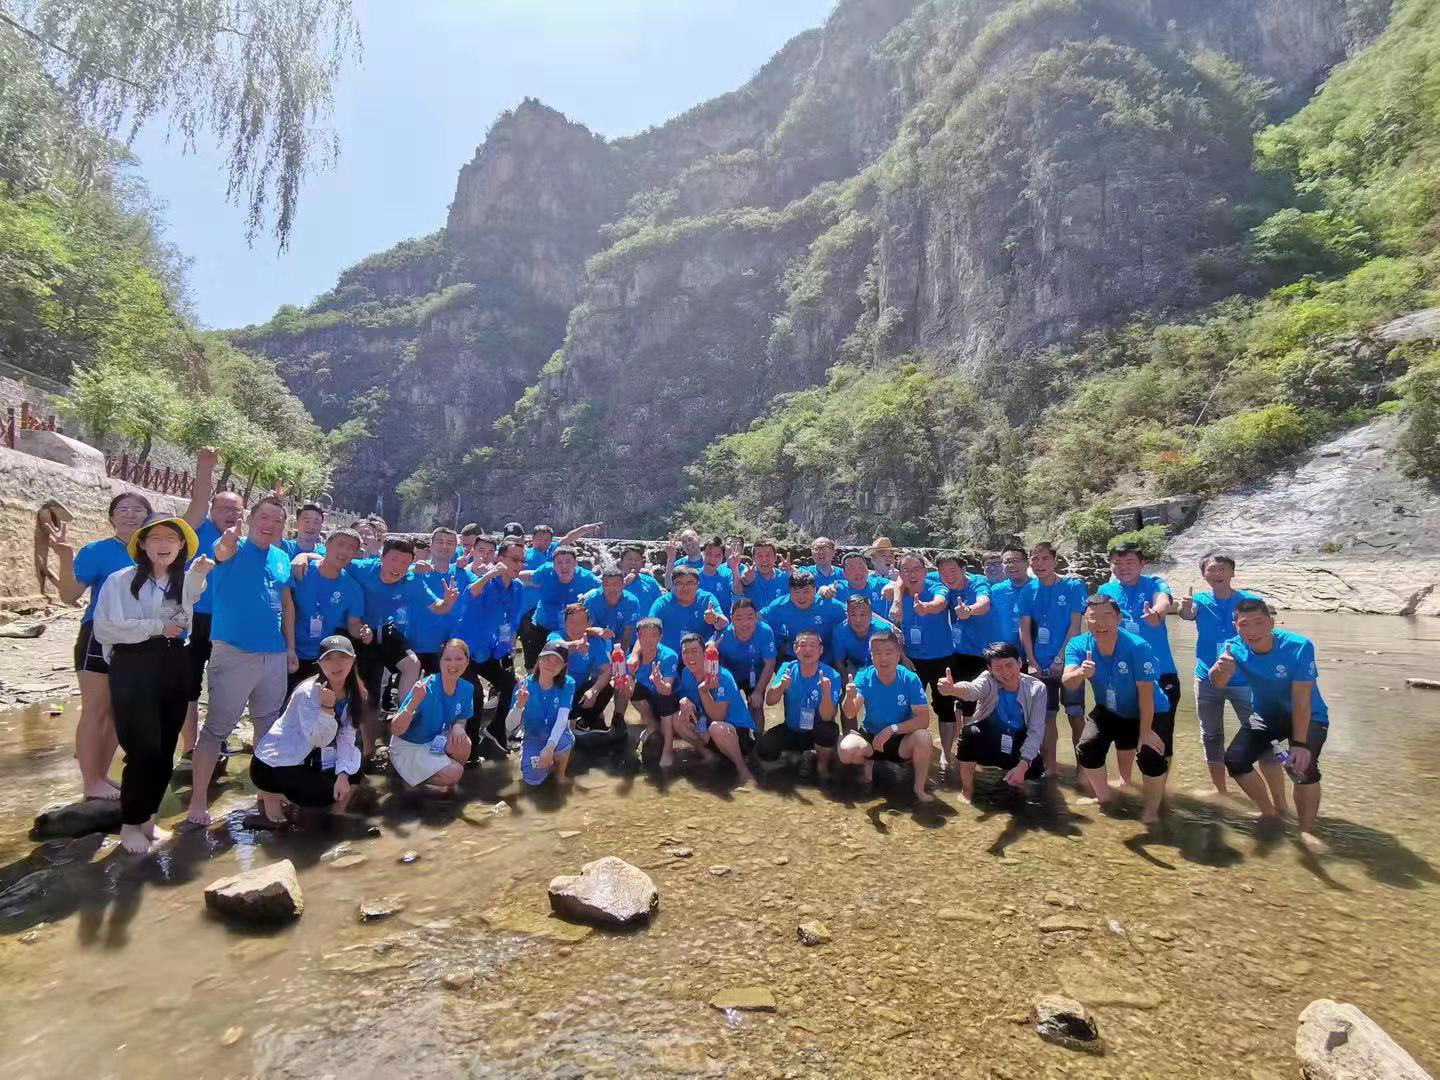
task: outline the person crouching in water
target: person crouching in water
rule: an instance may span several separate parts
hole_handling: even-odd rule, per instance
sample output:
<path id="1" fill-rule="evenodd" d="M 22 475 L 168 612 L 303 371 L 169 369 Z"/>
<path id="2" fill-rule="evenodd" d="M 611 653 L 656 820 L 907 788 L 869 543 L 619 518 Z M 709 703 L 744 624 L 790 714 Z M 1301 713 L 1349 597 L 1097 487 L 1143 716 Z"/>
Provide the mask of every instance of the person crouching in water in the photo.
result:
<path id="1" fill-rule="evenodd" d="M 1043 680 L 1023 674 L 1019 648 L 1010 642 L 995 642 L 984 648 L 981 655 L 988 668 L 973 681 L 954 681 L 948 669 L 937 683 L 941 694 L 977 703 L 974 715 L 964 719 L 957 743 L 956 760 L 959 771 L 962 797 L 966 803 L 972 802 L 977 764 L 1002 768 L 1006 784 L 1022 791 L 1027 780 L 1039 780 L 1045 771 L 1042 755 L 1046 726 L 1047 689 Z"/>
<path id="2" fill-rule="evenodd" d="M 363 768 L 355 725 L 364 708 L 365 693 L 357 675 L 354 646 L 348 637 L 337 634 L 324 638 L 319 644 L 318 673 L 298 682 L 283 714 L 256 745 L 251 765 L 251 779 L 258 790 L 265 821 L 275 826 L 285 822 L 287 805 L 344 812 Z"/>
<path id="3" fill-rule="evenodd" d="M 188 709 L 190 666 L 185 640 L 195 602 L 205 588 L 205 578 L 214 563 L 201 556 L 187 573 L 184 566 L 199 548 L 196 536 L 186 520 L 168 515 L 153 515 L 129 537 L 127 547 L 134 564 L 109 574 L 100 589 L 93 616 L 93 631 L 109 667 L 109 693 L 116 734 L 125 756 L 119 795 L 122 814 L 120 841 L 125 851 L 142 855 L 170 835 L 156 826 L 155 818 L 172 775 L 175 749 Z"/>
<path id="4" fill-rule="evenodd" d="M 462 640 L 451 638 L 442 645 L 439 656 L 439 672 L 425 677 L 416 682 L 391 723 L 390 762 L 401 779 L 412 788 L 427 787 L 451 794 L 462 777 L 471 746 L 465 725 L 474 712 L 474 684 L 462 677 L 470 664 L 469 648 Z"/>
<path id="5" fill-rule="evenodd" d="M 522 726 L 521 775 L 526 784 L 533 787 L 544 783 L 552 774 L 564 781 L 571 751 L 576 743 L 569 719 L 575 696 L 575 680 L 567 674 L 569 655 L 566 645 L 556 640 L 548 640 L 539 651 L 534 672 L 519 685 L 511 718 L 506 727 Z"/>

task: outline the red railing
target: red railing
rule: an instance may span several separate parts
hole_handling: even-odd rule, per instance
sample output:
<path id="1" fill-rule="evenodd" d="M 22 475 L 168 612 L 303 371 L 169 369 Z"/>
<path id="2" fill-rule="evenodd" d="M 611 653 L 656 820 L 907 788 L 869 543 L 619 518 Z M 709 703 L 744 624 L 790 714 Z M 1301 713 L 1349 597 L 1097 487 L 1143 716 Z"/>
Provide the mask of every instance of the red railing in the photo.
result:
<path id="1" fill-rule="evenodd" d="M 189 497 L 193 487 L 193 477 L 187 472 L 166 467 L 156 468 L 147 462 L 131 461 L 127 452 L 116 457 L 110 455 L 106 459 L 106 471 L 109 476 L 161 494 L 183 497 Z"/>
<path id="2" fill-rule="evenodd" d="M 30 411 L 29 403 L 22 401 L 18 415 L 13 407 L 6 407 L 4 423 L 0 425 L 0 441 L 6 447 L 13 450 L 16 445 L 16 432 L 20 430 L 33 430 L 54 432 L 58 430 L 56 417 L 53 413 L 43 417 Z"/>

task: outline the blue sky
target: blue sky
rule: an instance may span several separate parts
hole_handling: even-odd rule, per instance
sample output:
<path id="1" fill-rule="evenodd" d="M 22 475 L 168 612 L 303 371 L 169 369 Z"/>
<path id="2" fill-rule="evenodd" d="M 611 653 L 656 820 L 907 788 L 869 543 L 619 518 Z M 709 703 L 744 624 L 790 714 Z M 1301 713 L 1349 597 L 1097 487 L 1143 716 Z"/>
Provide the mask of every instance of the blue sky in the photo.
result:
<path id="1" fill-rule="evenodd" d="M 242 212 L 225 203 L 221 156 L 203 143 L 196 155 L 184 156 L 164 139 L 163 126 L 143 132 L 134 146 L 144 178 L 167 208 L 168 238 L 194 260 L 190 278 L 197 313 L 205 325 L 221 329 L 267 320 L 281 303 L 305 304 L 332 285 L 339 271 L 369 254 L 443 226 L 459 168 L 470 159 L 496 115 L 528 96 L 536 97 L 607 137 L 635 133 L 741 84 L 795 34 L 823 22 L 835 0 L 356 0 L 364 41 L 364 64 L 346 74 L 336 91 L 335 123 L 344 147 L 336 170 L 312 176 L 304 188 L 289 251 L 279 255 L 272 237 L 246 246 Z"/>

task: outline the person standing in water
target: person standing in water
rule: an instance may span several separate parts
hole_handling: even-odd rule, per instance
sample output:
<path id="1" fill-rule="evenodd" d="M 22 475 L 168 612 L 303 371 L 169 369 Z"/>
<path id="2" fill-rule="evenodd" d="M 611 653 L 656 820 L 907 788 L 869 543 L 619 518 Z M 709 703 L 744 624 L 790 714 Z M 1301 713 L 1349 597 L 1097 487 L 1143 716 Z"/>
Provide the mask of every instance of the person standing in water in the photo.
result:
<path id="1" fill-rule="evenodd" d="M 190 670 L 185 652 L 185 637 L 196 598 L 203 589 L 212 563 L 202 555 L 185 570 L 199 543 L 189 523 L 178 517 L 155 514 L 134 532 L 127 545 L 132 564 L 111 574 L 100 588 L 92 626 L 108 664 L 109 693 L 118 741 L 125 754 L 120 791 L 122 818 L 120 841 L 126 851 L 142 855 L 169 835 L 156 827 L 155 818 L 172 775 L 175 751 L 188 706 Z"/>
<path id="2" fill-rule="evenodd" d="M 1200 723 L 1203 751 L 1215 792 L 1227 793 L 1225 758 L 1224 708 L 1229 702 L 1242 729 L 1248 724 L 1252 711 L 1249 685 L 1242 672 L 1235 671 L 1222 689 L 1210 680 L 1210 669 L 1218 658 L 1222 643 L 1235 636 L 1234 615 L 1237 603 L 1245 599 L 1261 599 L 1257 594 L 1233 588 L 1232 583 L 1236 568 L 1235 561 L 1228 555 L 1213 552 L 1201 557 L 1200 571 L 1212 590 L 1195 594 L 1193 586 L 1179 604 L 1178 612 L 1180 619 L 1195 622 L 1197 636 L 1195 678 L 1196 712 Z M 1258 763 L 1278 812 L 1283 814 L 1287 808 L 1284 771 L 1272 756 Z"/>

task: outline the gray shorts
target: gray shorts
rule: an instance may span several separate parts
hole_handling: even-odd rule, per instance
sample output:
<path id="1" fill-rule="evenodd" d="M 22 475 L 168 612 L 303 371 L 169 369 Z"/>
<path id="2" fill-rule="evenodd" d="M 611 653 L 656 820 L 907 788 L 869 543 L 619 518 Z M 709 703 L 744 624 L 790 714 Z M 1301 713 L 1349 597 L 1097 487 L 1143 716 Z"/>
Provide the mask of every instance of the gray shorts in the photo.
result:
<path id="1" fill-rule="evenodd" d="M 262 653 L 248 652 L 217 640 L 214 645 L 208 668 L 208 709 L 198 738 L 216 750 L 233 731 L 248 707 L 256 744 L 266 734 L 284 708 L 287 686 L 287 661 L 285 652 Z"/>
<path id="2" fill-rule="evenodd" d="M 1234 710 L 1239 726 L 1244 728 L 1251 715 L 1252 711 L 1250 686 L 1245 685 L 1220 688 L 1208 681 L 1196 678 L 1195 683 L 1196 712 L 1200 723 L 1202 742 L 1207 763 L 1219 763 L 1224 761 L 1226 745 L 1224 730 L 1224 709 L 1227 701 Z M 1267 765 L 1271 756 L 1266 755 L 1264 760 Z"/>

